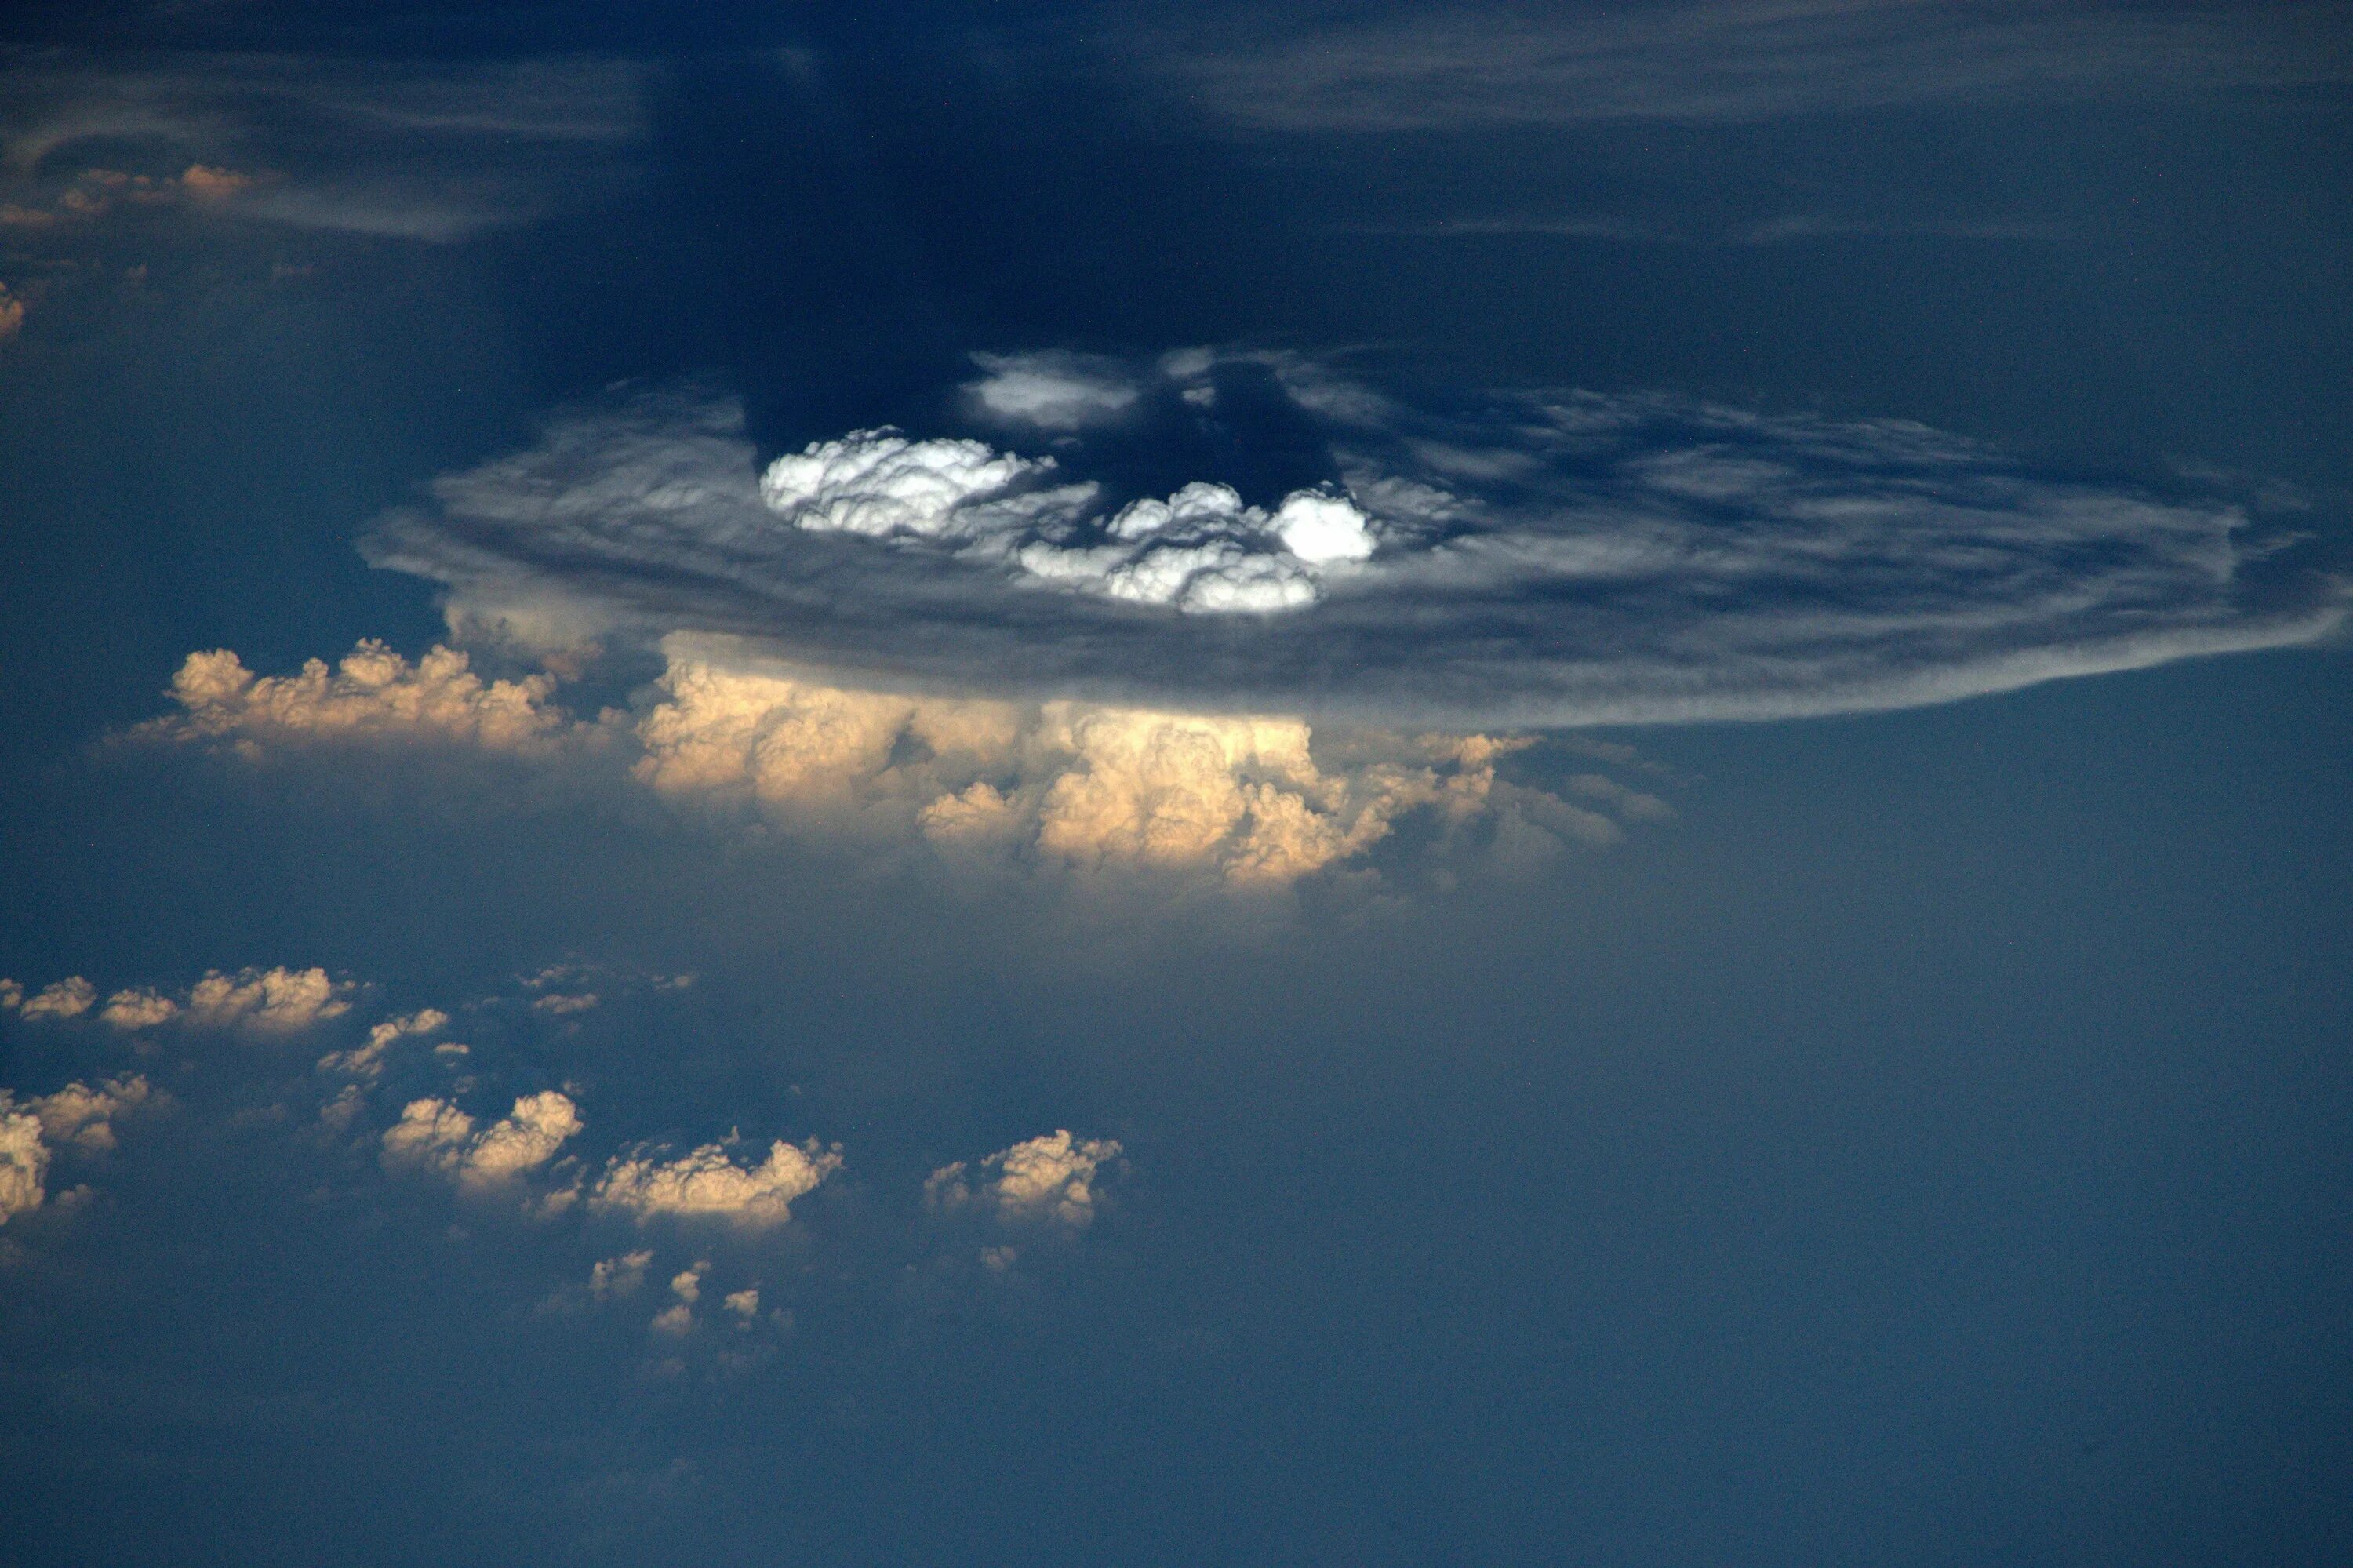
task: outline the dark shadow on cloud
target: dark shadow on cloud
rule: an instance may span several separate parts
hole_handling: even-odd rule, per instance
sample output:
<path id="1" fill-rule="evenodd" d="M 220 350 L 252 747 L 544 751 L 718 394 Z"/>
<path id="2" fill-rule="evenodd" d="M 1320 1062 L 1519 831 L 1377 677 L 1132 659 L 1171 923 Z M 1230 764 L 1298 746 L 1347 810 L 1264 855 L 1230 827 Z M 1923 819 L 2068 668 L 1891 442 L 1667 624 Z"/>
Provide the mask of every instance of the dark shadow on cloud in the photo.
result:
<path id="1" fill-rule="evenodd" d="M 863 431 L 787 456 L 762 477 L 735 403 L 706 387 L 638 389 L 553 417 L 542 445 L 436 483 L 437 506 L 386 518 L 363 546 L 372 562 L 443 583 L 453 623 L 539 646 L 718 632 L 853 680 L 930 689 L 1489 726 L 1755 719 L 1904 707 L 2189 656 L 2311 641 L 2342 622 L 2343 582 L 2240 497 L 2204 485 L 2049 474 L 1980 445 L 1907 422 L 1764 414 L 1672 397 L 1521 392 L 1407 402 L 1293 355 L 1200 352 L 1131 367 L 1134 401 L 1103 439 L 1054 426 L 1010 447 Z M 1261 408 L 1271 438 L 1294 453 L 1310 429 L 1314 461 L 1288 465 L 1287 496 L 1219 467 L 1219 451 L 1249 452 Z M 1140 450 L 1200 453 L 1192 492 L 1137 486 Z M 993 358 L 994 377 L 1018 366 L 1027 398 L 1066 361 Z"/>

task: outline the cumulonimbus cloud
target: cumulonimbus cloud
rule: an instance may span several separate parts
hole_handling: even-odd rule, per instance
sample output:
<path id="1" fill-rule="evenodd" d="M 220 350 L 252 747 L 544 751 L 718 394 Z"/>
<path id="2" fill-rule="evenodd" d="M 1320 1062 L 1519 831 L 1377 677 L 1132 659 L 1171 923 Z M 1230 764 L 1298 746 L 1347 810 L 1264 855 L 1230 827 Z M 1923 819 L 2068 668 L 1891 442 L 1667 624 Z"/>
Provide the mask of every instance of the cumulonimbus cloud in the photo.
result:
<path id="1" fill-rule="evenodd" d="M 1066 434 L 1036 455 L 966 437 L 858 431 L 759 462 L 734 403 L 696 389 L 646 391 L 551 419 L 541 445 L 437 483 L 437 507 L 387 518 L 364 545 L 372 561 L 441 582 L 453 627 L 548 649 L 607 639 L 723 635 L 756 656 L 828 673 L 834 684 L 983 699 L 1072 699 L 1185 713 L 1273 713 L 1477 728 L 1785 717 L 1920 705 L 2189 656 L 2306 641 L 2342 624 L 2347 591 L 2247 497 L 2172 479 L 2137 484 L 2043 472 L 1982 445 L 1907 422 L 1766 414 L 1672 397 L 1519 392 L 1409 402 L 1293 355 L 1197 353 L 1130 367 L 1136 410 L 1116 439 L 1198 445 L 1208 422 L 1240 429 L 1271 404 L 1317 446 L 1293 480 L 1254 498 L 1214 473 L 1176 490 L 1126 492 L 1090 462 L 1094 433 Z"/>

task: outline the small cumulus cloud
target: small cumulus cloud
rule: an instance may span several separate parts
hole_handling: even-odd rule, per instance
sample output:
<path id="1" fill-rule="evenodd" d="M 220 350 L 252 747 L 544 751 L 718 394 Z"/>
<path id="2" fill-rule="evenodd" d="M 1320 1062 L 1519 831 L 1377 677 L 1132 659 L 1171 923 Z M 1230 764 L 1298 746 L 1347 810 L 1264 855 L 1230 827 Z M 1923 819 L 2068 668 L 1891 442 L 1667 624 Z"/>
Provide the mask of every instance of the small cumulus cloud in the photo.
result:
<path id="1" fill-rule="evenodd" d="M 379 641 L 364 641 L 332 671 L 321 660 L 311 660 L 296 676 L 256 677 L 227 650 L 190 654 L 174 676 L 170 693 L 184 711 L 181 715 L 154 721 L 133 733 L 150 737 L 186 739 L 272 739 L 281 744 L 304 737 L 439 737 L 501 750 L 543 747 L 569 727 L 566 718 L 548 705 L 555 680 L 544 674 L 486 683 L 471 670 L 468 654 L 437 646 L 414 664 Z"/>
<path id="2" fill-rule="evenodd" d="M 0 1090 L 0 1224 L 14 1215 L 37 1208 L 46 1199 L 46 1178 L 50 1160 L 38 1116 L 27 1108 L 19 1108 L 6 1090 Z"/>
<path id="3" fill-rule="evenodd" d="M 348 1012 L 358 987 L 332 979 L 322 969 L 292 969 L 275 966 L 268 969 L 248 968 L 233 975 L 214 969 L 185 992 L 172 995 L 147 984 L 113 991 L 97 1014 L 98 1021 L 126 1033 L 150 1030 L 175 1022 L 193 1027 L 236 1030 L 256 1035 L 294 1034 Z M 56 982 L 26 999 L 14 981 L 0 981 L 0 1002 L 29 1019 L 72 1019 L 86 1015 L 98 1002 L 98 988 L 76 975 Z"/>
<path id="4" fill-rule="evenodd" d="M 21 1015 L 27 1019 L 46 1019 L 61 1020 L 76 1018 L 88 1012 L 96 1001 L 96 988 L 83 977 L 74 976 L 55 982 L 20 1002 Z"/>
<path id="5" fill-rule="evenodd" d="M 53 1094 L 26 1101 L 24 1106 L 38 1118 L 45 1135 L 53 1144 L 72 1146 L 87 1152 L 104 1152 L 115 1149 L 114 1118 L 142 1109 L 161 1097 L 143 1075 L 134 1075 L 104 1081 L 95 1087 L 78 1081 Z"/>
<path id="6" fill-rule="evenodd" d="M 572 1100 L 561 1092 L 550 1091 L 517 1097 L 508 1117 L 479 1128 L 474 1118 L 442 1098 L 427 1097 L 408 1102 L 398 1123 L 385 1131 L 381 1139 L 383 1161 L 391 1170 L 438 1171 L 465 1188 L 479 1191 L 501 1187 L 548 1164 L 564 1144 L 586 1126 Z"/>
<path id="7" fill-rule="evenodd" d="M 1114 1139 L 1076 1139 L 1066 1128 L 1018 1143 L 983 1159 L 976 1183 L 968 1177 L 966 1165 L 960 1161 L 937 1170 L 924 1182 L 926 1203 L 937 1213 L 955 1213 L 976 1202 L 1006 1221 L 1045 1220 L 1076 1230 L 1090 1226 L 1096 1213 L 1095 1180 L 1102 1168 L 1120 1156 L 1123 1147 Z"/>
<path id="8" fill-rule="evenodd" d="M 267 969 L 247 969 L 233 976 L 218 971 L 209 973 L 190 990 L 185 1010 L 187 1022 L 195 1025 L 239 1031 L 259 1035 L 287 1035 L 300 1033 L 349 1012 L 356 986 L 334 980 L 317 966 L 299 971 L 275 966 Z"/>
<path id="9" fill-rule="evenodd" d="M 76 1080 L 51 1095 L 18 1100 L 9 1089 L 0 1088 L 0 1222 L 41 1206 L 47 1198 L 47 1179 L 58 1150 L 84 1155 L 103 1155 L 116 1149 L 115 1119 L 164 1100 L 144 1076 L 134 1075 L 105 1081 L 95 1086 Z"/>
<path id="10" fill-rule="evenodd" d="M 317 1064 L 321 1070 L 369 1080 L 381 1077 L 389 1051 L 404 1038 L 427 1038 L 449 1027 L 450 1016 L 438 1009 L 426 1008 L 411 1013 L 392 1017 L 372 1025 L 365 1042 L 357 1047 L 323 1055 Z"/>
<path id="11" fill-rule="evenodd" d="M 100 1021 L 117 1029 L 128 1032 L 152 1028 L 169 1022 L 180 1014 L 181 1003 L 150 987 L 138 987 L 120 991 L 112 994 L 100 1015 Z"/>
<path id="12" fill-rule="evenodd" d="M 650 1250 L 639 1249 L 596 1262 L 592 1266 L 588 1288 L 591 1296 L 598 1299 L 630 1295 L 641 1287 L 654 1255 Z"/>
<path id="13" fill-rule="evenodd" d="M 731 1142 L 705 1144 L 674 1159 L 663 1160 L 659 1151 L 643 1148 L 611 1160 L 589 1193 L 592 1209 L 628 1216 L 644 1223 L 659 1217 L 722 1219 L 749 1225 L 778 1224 L 790 1218 L 790 1204 L 814 1190 L 842 1165 L 839 1150 L 824 1149 L 813 1139 L 798 1147 L 778 1139 L 757 1164 L 739 1163 L 731 1151 Z"/>

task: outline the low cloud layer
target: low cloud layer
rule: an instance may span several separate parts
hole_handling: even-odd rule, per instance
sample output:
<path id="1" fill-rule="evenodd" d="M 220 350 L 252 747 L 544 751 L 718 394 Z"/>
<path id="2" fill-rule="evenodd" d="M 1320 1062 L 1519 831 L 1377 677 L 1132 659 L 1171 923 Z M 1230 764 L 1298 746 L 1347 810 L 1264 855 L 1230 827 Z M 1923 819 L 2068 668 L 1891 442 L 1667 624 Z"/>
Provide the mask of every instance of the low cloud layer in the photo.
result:
<path id="1" fill-rule="evenodd" d="M 733 402 L 693 391 L 647 392 L 551 420 L 543 445 L 437 483 L 438 508 L 389 518 L 365 544 L 371 560 L 444 583 L 452 626 L 528 648 L 724 633 L 754 654 L 827 673 L 834 683 L 999 699 L 1075 699 L 1190 713 L 1282 713 L 1476 728 L 1792 716 L 1913 705 L 2200 654 L 2306 641 L 2342 622 L 2345 589 L 2242 496 L 2181 480 L 2135 484 L 2042 472 L 1982 445 L 1906 422 L 1766 414 L 1667 397 L 1519 392 L 1411 403 L 1293 355 L 1193 353 L 1127 368 L 1133 408 L 1116 432 L 1071 431 L 1064 400 L 1040 394 L 1001 397 L 989 440 L 869 430 L 811 444 L 761 468 Z M 1315 438 L 1296 481 L 1256 497 L 1213 473 L 1171 490 L 1129 490 L 1113 457 L 1240 442 L 1265 418 Z M 990 359 L 980 388 L 1057 375 L 1050 357 Z M 1025 420 L 1052 453 L 1021 450 Z"/>

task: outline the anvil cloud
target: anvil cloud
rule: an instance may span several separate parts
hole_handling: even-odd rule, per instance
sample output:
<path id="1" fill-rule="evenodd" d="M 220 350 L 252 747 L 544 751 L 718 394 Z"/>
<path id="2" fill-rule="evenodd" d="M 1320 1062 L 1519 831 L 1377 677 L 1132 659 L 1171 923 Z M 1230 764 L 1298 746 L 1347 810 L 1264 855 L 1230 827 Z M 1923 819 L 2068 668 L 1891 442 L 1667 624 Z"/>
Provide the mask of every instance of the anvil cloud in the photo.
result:
<path id="1" fill-rule="evenodd" d="M 872 429 L 807 443 L 763 464 L 733 401 L 701 389 L 646 390 L 551 418 L 540 445 L 438 482 L 435 506 L 386 518 L 364 546 L 375 564 L 438 579 L 459 630 L 549 650 L 599 640 L 725 633 L 765 654 L 894 689 L 1486 727 L 1767 718 L 1903 707 L 2196 655 L 2309 641 L 2342 623 L 2345 589 L 2244 498 L 2182 480 L 2137 483 L 2044 473 L 1992 449 L 1910 422 L 1761 413 L 1673 397 L 1521 391 L 1410 403 L 1290 355 L 1192 353 L 1131 368 L 1132 407 L 1117 434 L 1071 433 L 1055 398 L 998 398 L 989 440 Z M 1315 463 L 1278 491 L 1252 497 L 1214 472 L 1169 490 L 1120 480 L 1139 446 L 1246 445 L 1269 409 L 1314 437 Z M 995 356 L 984 366 L 1034 391 L 1060 359 Z M 1032 433 L 1054 452 L 1019 450 L 1024 404 L 1047 410 Z"/>

